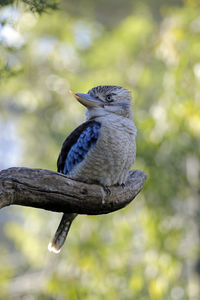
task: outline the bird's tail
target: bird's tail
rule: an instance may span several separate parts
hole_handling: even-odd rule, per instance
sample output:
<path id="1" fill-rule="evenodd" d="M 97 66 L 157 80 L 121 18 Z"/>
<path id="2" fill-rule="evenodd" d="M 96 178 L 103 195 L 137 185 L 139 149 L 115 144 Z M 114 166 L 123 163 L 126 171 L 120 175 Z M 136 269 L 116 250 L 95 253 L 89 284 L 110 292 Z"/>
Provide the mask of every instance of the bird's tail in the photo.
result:
<path id="1" fill-rule="evenodd" d="M 78 214 L 74 213 L 68 214 L 64 213 L 57 230 L 52 241 L 52 242 L 49 243 L 48 248 L 48 249 L 50 252 L 59 253 L 61 248 L 62 247 L 64 243 L 70 228 L 72 222 L 77 215 Z"/>

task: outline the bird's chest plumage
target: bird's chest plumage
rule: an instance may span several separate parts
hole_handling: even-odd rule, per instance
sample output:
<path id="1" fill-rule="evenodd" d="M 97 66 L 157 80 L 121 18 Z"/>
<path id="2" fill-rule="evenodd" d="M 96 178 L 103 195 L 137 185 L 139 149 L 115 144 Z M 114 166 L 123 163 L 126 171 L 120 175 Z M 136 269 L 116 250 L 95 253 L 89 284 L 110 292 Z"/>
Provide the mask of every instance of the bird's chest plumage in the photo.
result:
<path id="1" fill-rule="evenodd" d="M 116 184 L 121 184 L 125 182 L 128 172 L 135 160 L 136 148 L 135 142 L 136 130 L 134 123 L 130 119 L 114 116 L 110 118 L 99 117 L 94 120 L 98 122 L 102 125 L 101 126 L 99 133 L 98 139 L 94 147 L 89 150 L 83 161 L 79 164 L 70 172 L 69 176 L 78 180 L 90 183 L 99 183 L 105 186 L 108 186 Z"/>

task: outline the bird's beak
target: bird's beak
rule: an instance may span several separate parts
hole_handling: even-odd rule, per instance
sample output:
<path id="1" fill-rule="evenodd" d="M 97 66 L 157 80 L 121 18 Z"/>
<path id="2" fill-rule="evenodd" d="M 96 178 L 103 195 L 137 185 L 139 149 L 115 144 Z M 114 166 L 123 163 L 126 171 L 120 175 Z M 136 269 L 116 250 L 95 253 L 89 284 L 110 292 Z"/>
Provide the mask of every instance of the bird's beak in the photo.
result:
<path id="1" fill-rule="evenodd" d="M 69 92 L 82 104 L 88 108 L 101 107 L 105 106 L 103 105 L 103 101 L 100 100 L 100 99 L 93 97 L 88 94 L 76 93 L 76 94 L 71 91 Z"/>

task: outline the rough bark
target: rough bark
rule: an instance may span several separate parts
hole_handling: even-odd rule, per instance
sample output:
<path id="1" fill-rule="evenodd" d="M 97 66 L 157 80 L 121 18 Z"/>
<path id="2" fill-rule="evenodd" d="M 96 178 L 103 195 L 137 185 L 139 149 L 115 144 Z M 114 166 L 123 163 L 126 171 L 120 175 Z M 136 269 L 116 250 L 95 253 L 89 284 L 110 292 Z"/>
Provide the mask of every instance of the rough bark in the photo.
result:
<path id="1" fill-rule="evenodd" d="M 95 215 L 108 213 L 122 208 L 132 201 L 141 190 L 146 180 L 147 176 L 144 172 L 137 170 L 130 171 L 128 178 L 124 187 L 120 186 L 111 186 L 107 192 L 102 186 L 94 184 L 88 184 L 69 179 L 67 176 L 56 172 L 42 169 L 18 168 L 15 167 L 0 171 L 0 208 L 11 205 L 17 205 L 28 206 L 58 212 L 72 213 Z"/>

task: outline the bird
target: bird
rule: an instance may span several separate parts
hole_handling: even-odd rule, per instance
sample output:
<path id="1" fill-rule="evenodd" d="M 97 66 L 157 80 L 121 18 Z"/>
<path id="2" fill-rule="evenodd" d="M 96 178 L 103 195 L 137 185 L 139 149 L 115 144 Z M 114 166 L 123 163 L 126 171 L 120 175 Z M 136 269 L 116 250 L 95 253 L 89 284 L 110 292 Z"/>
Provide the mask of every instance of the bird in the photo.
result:
<path id="1" fill-rule="evenodd" d="M 136 141 L 137 129 L 132 119 L 133 115 L 131 101 L 131 93 L 123 87 L 110 85 L 100 85 L 89 90 L 87 94 L 70 92 L 80 103 L 86 107 L 86 121 L 75 129 L 65 140 L 62 146 L 57 162 L 57 171 L 72 179 L 91 184 L 95 183 L 101 185 L 106 190 L 113 185 L 119 185 L 124 186 L 130 169 L 134 163 L 136 156 Z M 52 241 L 48 246 L 50 252 L 59 253 L 65 241 L 71 225 L 77 214 L 75 213 L 64 213 L 57 230 Z"/>

